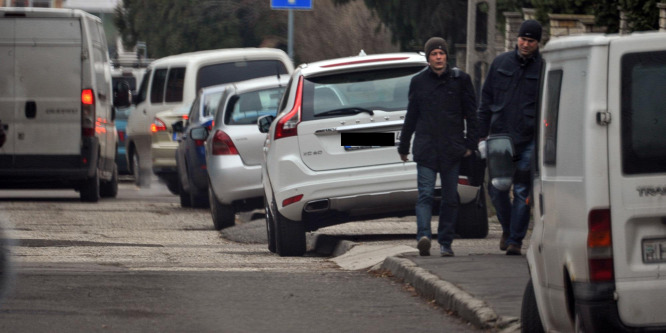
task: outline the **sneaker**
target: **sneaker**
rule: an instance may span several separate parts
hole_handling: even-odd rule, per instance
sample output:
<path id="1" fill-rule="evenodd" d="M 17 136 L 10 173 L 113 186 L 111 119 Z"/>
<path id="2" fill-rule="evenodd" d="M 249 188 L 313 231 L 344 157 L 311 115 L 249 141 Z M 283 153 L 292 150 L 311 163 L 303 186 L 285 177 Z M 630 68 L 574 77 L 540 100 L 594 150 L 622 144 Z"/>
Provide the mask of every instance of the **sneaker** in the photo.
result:
<path id="1" fill-rule="evenodd" d="M 419 251 L 419 255 L 422 256 L 429 256 L 430 254 L 431 242 L 429 238 L 425 236 L 424 236 L 419 239 L 419 240 L 417 244 L 417 247 Z"/>
<path id="2" fill-rule="evenodd" d="M 509 244 L 506 251 L 506 255 L 521 255 L 521 247 L 515 244 Z"/>
<path id="3" fill-rule="evenodd" d="M 506 251 L 508 247 L 508 246 L 506 242 L 509 235 L 508 233 L 502 233 L 501 239 L 500 240 L 499 247 L 501 251 Z"/>
<path id="4" fill-rule="evenodd" d="M 450 257 L 454 256 L 454 252 L 452 250 L 450 246 L 442 245 L 440 245 L 440 255 L 443 257 Z"/>

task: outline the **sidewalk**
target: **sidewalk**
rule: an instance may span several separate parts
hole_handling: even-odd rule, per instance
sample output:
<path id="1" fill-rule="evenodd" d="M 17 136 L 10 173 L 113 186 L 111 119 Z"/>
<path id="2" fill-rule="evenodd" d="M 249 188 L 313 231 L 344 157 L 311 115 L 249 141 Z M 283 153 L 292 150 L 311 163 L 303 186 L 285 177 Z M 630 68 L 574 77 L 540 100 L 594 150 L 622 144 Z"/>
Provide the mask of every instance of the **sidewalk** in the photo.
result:
<path id="1" fill-rule="evenodd" d="M 497 222 L 491 221 L 491 231 L 487 239 L 470 241 L 455 240 L 453 248 L 456 254 L 454 257 L 440 257 L 438 245 L 434 241 L 431 251 L 431 256 L 421 257 L 418 253 L 415 240 L 410 240 L 404 245 L 388 245 L 362 244 L 346 241 L 328 243 L 333 249 L 330 253 L 333 261 L 343 269 L 354 270 L 364 269 L 371 270 L 384 270 L 414 287 L 426 299 L 433 300 L 444 309 L 452 311 L 478 328 L 505 333 L 520 332 L 520 314 L 523 292 L 529 278 L 527 262 L 525 256 L 528 240 L 524 245 L 521 256 L 508 256 L 498 248 L 498 241 L 501 233 Z M 321 245 L 326 237 L 318 240 Z"/>
<path id="2" fill-rule="evenodd" d="M 395 276 L 410 284 L 421 294 L 428 299 L 433 299 L 443 308 L 453 311 L 479 328 L 488 329 L 495 329 L 502 332 L 520 332 L 520 311 L 523 291 L 529 278 L 525 256 L 507 256 L 503 254 L 483 254 L 442 258 L 438 256 L 420 257 L 417 253 L 411 252 L 400 255 L 387 257 L 380 268 L 389 271 Z"/>

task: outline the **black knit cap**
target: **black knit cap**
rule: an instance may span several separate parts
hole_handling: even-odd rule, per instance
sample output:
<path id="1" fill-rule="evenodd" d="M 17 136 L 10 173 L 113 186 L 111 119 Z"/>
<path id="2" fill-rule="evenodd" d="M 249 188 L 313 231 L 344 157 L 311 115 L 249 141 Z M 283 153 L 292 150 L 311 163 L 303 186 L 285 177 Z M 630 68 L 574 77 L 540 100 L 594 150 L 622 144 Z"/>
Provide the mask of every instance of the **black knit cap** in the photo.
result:
<path id="1" fill-rule="evenodd" d="M 518 37 L 525 37 L 534 39 L 541 42 L 542 29 L 541 25 L 535 20 L 527 20 L 522 23 L 518 33 Z"/>
<path id="2" fill-rule="evenodd" d="M 443 38 L 439 37 L 431 37 L 425 44 L 424 48 L 426 57 L 426 60 L 429 56 L 429 55 L 433 50 L 438 49 L 442 50 L 446 54 L 448 54 L 446 41 Z"/>

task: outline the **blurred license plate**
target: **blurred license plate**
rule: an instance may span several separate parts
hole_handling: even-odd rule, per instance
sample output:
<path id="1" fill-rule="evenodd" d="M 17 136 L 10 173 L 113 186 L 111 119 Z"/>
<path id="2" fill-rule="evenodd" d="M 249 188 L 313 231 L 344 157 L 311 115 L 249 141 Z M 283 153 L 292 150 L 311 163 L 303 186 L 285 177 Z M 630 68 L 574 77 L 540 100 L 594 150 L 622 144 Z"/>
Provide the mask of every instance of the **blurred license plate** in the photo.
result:
<path id="1" fill-rule="evenodd" d="M 341 133 L 341 144 L 347 152 L 356 150 L 377 148 L 391 146 L 397 146 L 399 142 L 400 131 L 395 132 L 373 133 Z"/>
<path id="2" fill-rule="evenodd" d="M 655 263 L 666 262 L 666 239 L 647 239 L 642 241 L 643 253 L 643 262 L 648 263 Z"/>

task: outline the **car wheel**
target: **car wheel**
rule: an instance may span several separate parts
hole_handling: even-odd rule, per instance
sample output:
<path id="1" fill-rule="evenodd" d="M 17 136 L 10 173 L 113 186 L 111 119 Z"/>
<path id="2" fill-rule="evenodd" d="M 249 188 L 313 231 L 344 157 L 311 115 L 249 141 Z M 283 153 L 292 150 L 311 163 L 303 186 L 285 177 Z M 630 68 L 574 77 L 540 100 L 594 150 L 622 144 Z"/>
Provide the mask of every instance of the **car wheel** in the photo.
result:
<path id="1" fill-rule="evenodd" d="M 134 152 L 131 155 L 132 169 L 135 185 L 140 186 L 141 186 L 141 173 L 139 156 Z"/>
<path id="2" fill-rule="evenodd" d="M 81 201 L 86 202 L 98 202 L 100 197 L 100 182 L 98 172 L 96 171 L 93 177 L 85 180 L 82 184 L 80 190 L 80 197 Z"/>
<path id="3" fill-rule="evenodd" d="M 533 283 L 531 277 L 528 282 L 524 291 L 522 302 L 521 311 L 521 332 L 525 333 L 532 332 L 537 333 L 544 332 L 541 320 L 539 316 Z"/>
<path id="4" fill-rule="evenodd" d="M 191 198 L 189 192 L 186 192 L 183 187 L 181 182 L 179 180 L 179 188 L 180 186 L 179 193 L 181 207 L 187 208 L 192 206 L 192 203 Z"/>
<path id="5" fill-rule="evenodd" d="M 281 256 L 302 256 L 306 251 L 306 246 L 305 227 L 303 221 L 293 221 L 286 218 L 276 211 L 275 218 L 276 251 Z"/>
<path id="6" fill-rule="evenodd" d="M 100 187 L 100 196 L 107 198 L 116 198 L 118 191 L 118 171 L 117 166 L 115 166 L 113 171 L 111 180 L 107 181 L 101 182 Z"/>
<path id="7" fill-rule="evenodd" d="M 486 205 L 486 198 L 483 186 L 480 186 L 478 194 L 476 199 L 469 203 L 460 205 L 458 213 L 458 217 L 456 225 L 456 232 L 462 239 L 485 238 L 488 234 L 489 227 L 488 224 L 488 215 Z"/>
<path id="8" fill-rule="evenodd" d="M 179 194 L 180 185 L 178 179 L 177 181 L 177 176 L 175 177 L 170 177 L 166 179 L 165 180 L 165 181 L 167 188 L 172 194 L 177 195 Z"/>
<path id="9" fill-rule="evenodd" d="M 204 192 L 197 191 L 193 184 L 190 183 L 190 192 L 189 194 L 192 207 L 199 208 L 208 208 L 209 206 L 209 200 L 208 191 Z"/>
<path id="10" fill-rule="evenodd" d="M 232 206 L 220 203 L 216 198 L 211 188 L 209 188 L 209 193 L 210 209 L 213 221 L 214 227 L 217 231 L 235 225 L 235 213 Z"/>
<path id="11" fill-rule="evenodd" d="M 265 196 L 264 197 L 265 220 L 266 226 L 268 245 L 268 250 L 273 253 L 277 252 L 276 245 L 275 222 L 271 214 L 269 205 Z"/>

